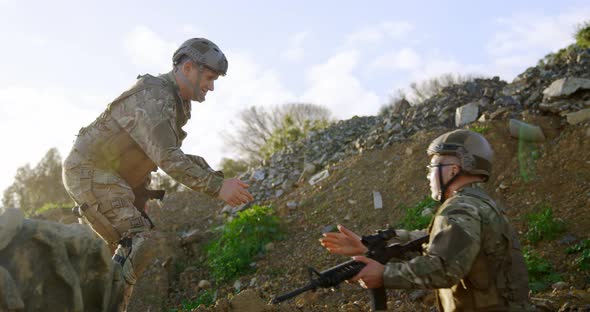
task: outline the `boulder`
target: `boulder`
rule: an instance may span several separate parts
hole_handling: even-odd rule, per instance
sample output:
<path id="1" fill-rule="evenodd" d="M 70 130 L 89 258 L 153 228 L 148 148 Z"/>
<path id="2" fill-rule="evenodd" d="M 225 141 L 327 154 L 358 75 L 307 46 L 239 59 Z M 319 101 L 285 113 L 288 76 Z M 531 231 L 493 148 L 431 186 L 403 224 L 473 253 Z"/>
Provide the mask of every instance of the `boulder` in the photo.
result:
<path id="1" fill-rule="evenodd" d="M 590 79 L 586 79 L 573 77 L 565 77 L 567 78 L 562 78 L 555 81 L 547 88 L 543 92 L 545 101 L 550 101 L 557 98 L 562 98 L 570 96 L 576 92 L 580 90 L 590 90 Z"/>
<path id="2" fill-rule="evenodd" d="M 477 120 L 479 112 L 479 107 L 476 102 L 472 102 L 456 109 L 455 118 L 455 126 L 458 128 Z"/>
<path id="3" fill-rule="evenodd" d="M 514 119 L 510 119 L 509 123 L 509 127 L 510 133 L 512 137 L 527 141 L 536 142 L 540 142 L 545 140 L 545 137 L 540 127 L 533 125 Z"/>
<path id="4" fill-rule="evenodd" d="M 14 209 L 0 209 L 0 240 L 3 246 L 0 250 L 0 299 L 0 311 L 114 311 L 121 302 L 124 284 L 120 267 L 112 262 L 110 250 L 105 243 L 94 235 L 88 226 L 80 224 L 70 224 L 66 225 L 48 221 L 24 219 L 21 212 Z"/>

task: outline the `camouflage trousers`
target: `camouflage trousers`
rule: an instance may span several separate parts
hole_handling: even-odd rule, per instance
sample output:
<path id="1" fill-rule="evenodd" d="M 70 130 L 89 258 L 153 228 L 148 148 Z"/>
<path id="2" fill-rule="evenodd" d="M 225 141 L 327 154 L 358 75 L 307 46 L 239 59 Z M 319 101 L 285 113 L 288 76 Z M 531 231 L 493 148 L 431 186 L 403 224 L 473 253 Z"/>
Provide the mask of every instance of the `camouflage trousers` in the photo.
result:
<path id="1" fill-rule="evenodd" d="M 131 187 L 115 172 L 94 167 L 92 163 L 74 149 L 64 161 L 63 170 L 63 180 L 65 188 L 74 201 L 79 205 L 87 204 L 86 209 L 82 214 L 82 219 L 91 226 L 94 231 L 106 242 L 114 253 L 113 260 L 122 266 L 123 275 L 128 285 L 132 287 L 154 257 L 155 245 L 160 236 L 158 232 L 150 231 L 150 222 L 145 218 L 141 214 L 133 204 L 135 197 Z"/>

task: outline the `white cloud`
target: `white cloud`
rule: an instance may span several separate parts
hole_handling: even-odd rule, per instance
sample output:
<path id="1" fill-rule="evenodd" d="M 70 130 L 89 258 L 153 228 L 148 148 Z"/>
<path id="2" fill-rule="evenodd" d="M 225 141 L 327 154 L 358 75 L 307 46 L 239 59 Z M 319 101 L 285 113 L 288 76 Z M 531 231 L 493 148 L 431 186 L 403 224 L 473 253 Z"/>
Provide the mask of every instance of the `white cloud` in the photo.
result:
<path id="1" fill-rule="evenodd" d="M 498 18 L 497 23 L 500 29 L 494 36 L 488 46 L 489 52 L 494 55 L 503 55 L 516 52 L 520 52 L 528 50 L 532 48 L 550 51 L 562 48 L 574 41 L 573 36 L 576 24 L 585 21 L 590 14 L 590 7 L 586 7 L 566 12 L 555 16 L 551 16 L 535 14 L 518 14 L 508 17 Z"/>
<path id="2" fill-rule="evenodd" d="M 548 53 L 556 51 L 574 42 L 573 34 L 577 25 L 585 21 L 590 15 L 590 6 L 569 9 L 561 13 L 554 15 L 527 13 L 521 13 L 496 19 L 498 31 L 494 34 L 487 47 L 488 52 L 497 71 L 502 74 L 504 79 L 511 79 L 529 66 L 534 66 L 538 60 Z"/>
<path id="3" fill-rule="evenodd" d="M 145 26 L 137 26 L 129 33 L 124 37 L 124 46 L 132 63 L 147 72 L 158 73 L 166 72 L 170 70 L 172 65 L 172 55 L 177 48 L 177 44 L 165 40 L 149 28 Z"/>
<path id="4" fill-rule="evenodd" d="M 365 27 L 350 34 L 346 40 L 345 40 L 348 45 L 354 46 L 366 44 L 378 44 L 389 39 L 394 40 L 398 40 L 406 37 L 414 28 L 413 24 L 405 21 L 399 21 L 395 22 L 388 21 Z"/>
<path id="5" fill-rule="evenodd" d="M 421 62 L 421 58 L 416 51 L 411 48 L 404 48 L 400 49 L 397 49 L 381 55 L 376 57 L 370 66 L 377 69 L 384 70 L 411 70 L 415 69 L 419 67 Z"/>
<path id="6" fill-rule="evenodd" d="M 186 24 L 181 27 L 181 33 L 188 36 L 188 38 L 203 37 L 208 37 L 204 35 L 206 32 L 205 30 L 199 27 L 195 26 L 191 24 Z"/>
<path id="7" fill-rule="evenodd" d="M 379 98 L 375 93 L 364 88 L 359 79 L 353 74 L 353 70 L 358 66 L 359 53 L 354 50 L 339 53 L 328 59 L 325 63 L 313 66 L 307 73 L 307 79 L 310 85 L 308 90 L 305 91 L 301 97 L 302 101 L 326 106 L 334 113 L 337 118 L 349 118 L 355 115 L 370 115 L 375 114 L 380 102 Z"/>
<path id="8" fill-rule="evenodd" d="M 71 148 L 72 144 L 79 129 L 93 120 L 106 106 L 107 100 L 100 97 L 75 94 L 64 89 L 47 89 L 18 86 L 7 86 L 0 88 L 0 114 L 2 118 L 0 125 L 0 131 L 4 149 L 0 166 L 0 190 L 6 189 L 13 181 L 17 168 L 29 163 L 33 166 L 41 159 L 50 148 L 57 147 L 61 155 L 65 157 Z M 96 107 L 96 110 L 85 109 L 85 107 Z M 93 101 L 100 99 L 99 105 Z M 88 103 L 91 99 L 92 103 Z"/>
<path id="9" fill-rule="evenodd" d="M 303 46 L 304 40 L 309 36 L 309 32 L 298 32 L 291 36 L 289 40 L 288 48 L 282 53 L 282 57 L 287 60 L 293 62 L 302 60 L 305 54 L 305 50 Z"/>

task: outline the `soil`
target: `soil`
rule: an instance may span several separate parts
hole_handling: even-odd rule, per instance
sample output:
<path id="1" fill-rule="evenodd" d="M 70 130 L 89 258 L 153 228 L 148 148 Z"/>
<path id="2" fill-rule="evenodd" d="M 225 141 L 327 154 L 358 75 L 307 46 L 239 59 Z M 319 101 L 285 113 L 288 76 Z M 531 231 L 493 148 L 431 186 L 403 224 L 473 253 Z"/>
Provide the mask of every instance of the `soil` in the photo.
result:
<path id="1" fill-rule="evenodd" d="M 430 141 L 449 129 L 436 129 L 418 132 L 407 140 L 381 150 L 369 150 L 344 160 L 328 168 L 330 176 L 313 186 L 306 183 L 268 204 L 273 205 L 280 216 L 288 237 L 269 246 L 264 254 L 256 260 L 255 271 L 239 279 L 242 286 L 239 290 L 254 289 L 263 301 L 267 302 L 279 295 L 303 286 L 308 282 L 308 265 L 320 271 L 349 259 L 330 254 L 318 244 L 322 229 L 341 223 L 359 234 L 367 234 L 390 225 L 396 226 L 404 215 L 403 206 L 412 206 L 429 195 L 425 166 L 429 161 L 424 151 Z M 494 173 L 484 188 L 504 209 L 520 235 L 521 243 L 531 247 L 554 265 L 554 269 L 569 286 L 563 290 L 549 290 L 531 295 L 538 304 L 548 310 L 572 311 L 590 307 L 590 271 L 580 271 L 573 260 L 580 254 L 566 254 L 566 248 L 588 238 L 590 197 L 590 124 L 568 126 L 558 117 L 524 115 L 522 120 L 542 126 L 547 140 L 540 143 L 522 142 L 510 136 L 507 120 L 495 120 L 482 125 L 489 128 L 484 134 L 495 150 Z M 195 299 L 199 291 L 194 285 L 203 279 L 211 281 L 219 299 L 227 298 L 238 292 L 233 283 L 217 284 L 208 274 L 202 248 L 214 236 L 210 230 L 223 222 L 220 203 L 191 192 L 180 192 L 165 199 L 162 209 L 152 209 L 152 214 L 161 231 L 169 234 L 166 254 L 161 255 L 158 269 L 151 270 L 143 278 L 134 296 L 130 311 L 144 311 L 158 308 L 145 302 L 159 302 L 158 306 L 165 311 L 175 309 L 182 310 L 182 303 Z M 276 306 L 268 306 L 268 310 L 285 311 L 369 311 L 367 292 L 356 285 L 343 284 L 339 289 L 323 289 L 305 294 Z M 538 211 L 544 207 L 551 207 L 555 217 L 565 221 L 566 229 L 556 240 L 543 240 L 534 246 L 526 241 L 527 224 L 526 215 Z M 390 311 L 431 311 L 435 296 L 429 291 L 422 293 L 410 290 L 389 290 L 388 294 Z M 169 286 L 166 297 L 159 291 L 160 300 L 153 299 L 153 293 L 141 290 L 153 288 L 154 277 L 160 269 Z M 191 247 L 181 247 L 178 236 L 196 229 L 203 237 Z M 381 193 L 383 201 L 383 209 L 373 209 L 373 190 Z M 289 209 L 286 204 L 293 201 L 299 203 L 295 209 Z"/>

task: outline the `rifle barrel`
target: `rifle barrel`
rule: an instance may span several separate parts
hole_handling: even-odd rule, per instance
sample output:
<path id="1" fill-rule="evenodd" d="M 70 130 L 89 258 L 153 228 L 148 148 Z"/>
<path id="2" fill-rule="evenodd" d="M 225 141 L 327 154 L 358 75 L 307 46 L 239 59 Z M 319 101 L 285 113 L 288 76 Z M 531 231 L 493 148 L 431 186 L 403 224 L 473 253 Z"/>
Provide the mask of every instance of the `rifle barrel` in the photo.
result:
<path id="1" fill-rule="evenodd" d="M 278 297 L 272 300 L 271 304 L 276 304 L 281 302 L 292 298 L 299 295 L 300 294 L 309 290 L 314 290 L 317 288 L 317 284 L 316 286 L 313 282 L 301 288 L 295 290 L 291 292 Z"/>

